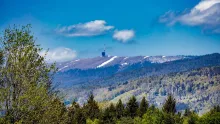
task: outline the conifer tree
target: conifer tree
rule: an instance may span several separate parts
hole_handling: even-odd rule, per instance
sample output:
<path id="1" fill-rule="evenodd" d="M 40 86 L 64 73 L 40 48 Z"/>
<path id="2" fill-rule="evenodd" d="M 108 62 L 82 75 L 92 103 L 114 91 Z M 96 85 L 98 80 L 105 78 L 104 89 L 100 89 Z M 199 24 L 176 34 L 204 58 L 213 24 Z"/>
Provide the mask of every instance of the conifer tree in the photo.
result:
<path id="1" fill-rule="evenodd" d="M 116 111 L 115 107 L 113 103 L 111 103 L 110 106 L 105 109 L 102 116 L 102 123 L 106 124 L 110 124 L 114 123 L 114 122 L 116 118 Z"/>
<path id="2" fill-rule="evenodd" d="M 111 123 L 110 116 L 109 108 L 108 106 L 105 110 L 104 108 L 103 114 L 102 112 L 101 120 L 103 124 Z"/>
<path id="3" fill-rule="evenodd" d="M 84 114 L 82 109 L 80 108 L 79 104 L 74 101 L 73 100 L 72 106 L 69 108 L 68 113 L 69 120 L 68 123 L 70 124 L 74 124 L 72 123 L 77 124 L 85 124 L 86 122 L 86 118 Z"/>
<path id="4" fill-rule="evenodd" d="M 119 119 L 124 116 L 125 107 L 124 106 L 120 98 L 118 102 L 116 105 L 116 117 Z"/>
<path id="5" fill-rule="evenodd" d="M 140 104 L 138 112 L 140 117 L 142 117 L 146 112 L 149 106 L 148 102 L 146 101 L 145 97 L 143 97 Z"/>
<path id="6" fill-rule="evenodd" d="M 183 116 L 189 116 L 193 113 L 189 110 L 191 109 L 186 108 L 188 109 L 185 109 Z"/>
<path id="7" fill-rule="evenodd" d="M 4 57 L 3 52 L 4 51 L 0 50 L 0 67 L 1 67 L 4 61 Z"/>
<path id="8" fill-rule="evenodd" d="M 220 106 L 218 105 L 216 106 L 214 106 L 210 111 L 211 113 L 220 112 Z"/>
<path id="9" fill-rule="evenodd" d="M 162 110 L 167 113 L 174 114 L 175 114 L 176 110 L 176 101 L 174 97 L 170 94 L 169 94 L 163 106 Z"/>
<path id="10" fill-rule="evenodd" d="M 109 107 L 109 111 L 111 118 L 115 118 L 116 116 L 116 109 L 114 104 L 112 102 Z"/>
<path id="11" fill-rule="evenodd" d="M 74 121 L 74 124 L 86 124 L 86 118 L 84 114 L 82 109 L 81 108 L 77 108 L 79 109 L 76 109 L 74 116 L 74 120 L 73 118 Z"/>
<path id="12" fill-rule="evenodd" d="M 94 119 L 99 117 L 100 113 L 99 107 L 97 103 L 94 99 L 94 97 L 92 93 L 89 97 L 88 101 L 87 102 L 84 106 L 84 110 L 87 118 L 92 119 L 90 120 L 94 120 Z"/>
<path id="13" fill-rule="evenodd" d="M 132 118 L 135 118 L 133 117 L 137 116 L 138 104 L 137 100 L 136 100 L 135 96 L 132 96 L 126 105 L 126 114 Z"/>

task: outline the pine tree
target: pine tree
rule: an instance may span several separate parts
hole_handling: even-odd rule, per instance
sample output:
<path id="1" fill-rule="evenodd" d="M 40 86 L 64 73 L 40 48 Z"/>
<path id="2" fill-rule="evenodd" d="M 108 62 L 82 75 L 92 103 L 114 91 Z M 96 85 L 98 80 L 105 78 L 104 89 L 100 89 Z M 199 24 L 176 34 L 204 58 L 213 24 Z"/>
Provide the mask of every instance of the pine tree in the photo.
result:
<path id="1" fill-rule="evenodd" d="M 220 106 L 218 105 L 216 106 L 214 106 L 213 109 L 210 110 L 211 113 L 220 112 Z"/>
<path id="2" fill-rule="evenodd" d="M 105 110 L 104 108 L 103 114 L 102 112 L 101 120 L 103 124 L 106 124 L 112 122 L 108 120 L 111 120 L 109 119 L 110 117 L 109 107 L 108 106 Z"/>
<path id="3" fill-rule="evenodd" d="M 193 113 L 189 110 L 191 109 L 186 108 L 188 109 L 185 109 L 184 116 L 189 116 Z"/>
<path id="4" fill-rule="evenodd" d="M 86 124 L 86 118 L 84 114 L 82 109 L 78 108 L 78 110 L 77 108 L 74 115 L 74 119 L 72 120 L 74 120 L 74 124 Z"/>
<path id="5" fill-rule="evenodd" d="M 137 100 L 136 100 L 135 96 L 132 96 L 126 105 L 126 114 L 132 118 L 135 118 L 133 117 L 137 116 L 138 104 Z"/>
<path id="6" fill-rule="evenodd" d="M 0 50 L 0 67 L 1 67 L 4 61 L 4 57 L 3 52 L 4 51 Z"/>
<path id="7" fill-rule="evenodd" d="M 114 122 L 116 118 L 116 111 L 115 107 L 113 103 L 111 103 L 110 106 L 105 109 L 103 113 L 102 117 L 101 121 L 102 119 L 102 123 L 106 124 L 110 124 L 114 123 Z"/>
<path id="8" fill-rule="evenodd" d="M 149 106 L 148 102 L 146 100 L 144 96 L 141 101 L 140 106 L 138 112 L 140 117 L 142 117 L 146 112 Z"/>
<path id="9" fill-rule="evenodd" d="M 174 97 L 170 94 L 169 94 L 167 99 L 166 100 L 164 105 L 163 106 L 162 110 L 167 113 L 174 114 L 175 114 L 176 110 L 176 101 Z"/>
<path id="10" fill-rule="evenodd" d="M 116 105 L 116 117 L 119 119 L 124 116 L 125 107 L 124 106 L 120 98 L 118 102 Z"/>
<path id="11" fill-rule="evenodd" d="M 68 113 L 69 120 L 68 123 L 70 124 L 74 124 L 72 123 L 77 124 L 85 124 L 86 122 L 86 118 L 84 114 L 82 109 L 80 108 L 79 104 L 74 101 L 73 100 L 72 106 L 69 108 Z"/>
<path id="12" fill-rule="evenodd" d="M 94 120 L 94 119 L 99 117 L 100 113 L 99 107 L 97 103 L 94 99 L 94 97 L 92 93 L 89 97 L 88 101 L 87 102 L 84 106 L 84 110 L 87 118 L 92 119 L 90 120 Z"/>
<path id="13" fill-rule="evenodd" d="M 115 118 L 116 116 L 116 109 L 113 103 L 111 103 L 109 107 L 109 111 L 111 118 Z"/>

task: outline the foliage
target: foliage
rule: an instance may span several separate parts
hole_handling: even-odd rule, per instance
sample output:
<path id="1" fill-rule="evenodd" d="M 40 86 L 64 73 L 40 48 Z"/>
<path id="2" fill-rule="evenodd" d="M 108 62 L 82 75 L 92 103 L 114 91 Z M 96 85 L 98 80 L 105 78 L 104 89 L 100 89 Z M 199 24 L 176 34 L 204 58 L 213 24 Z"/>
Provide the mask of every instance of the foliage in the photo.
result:
<path id="1" fill-rule="evenodd" d="M 74 123 L 75 124 L 86 124 L 86 119 L 85 114 L 83 110 L 80 106 L 79 104 L 74 101 L 73 100 L 72 106 L 68 108 L 68 123 L 70 124 Z"/>
<path id="2" fill-rule="evenodd" d="M 100 120 L 99 119 L 95 119 L 93 122 L 91 119 L 87 119 L 86 124 L 99 124 L 100 122 Z"/>
<path id="3" fill-rule="evenodd" d="M 166 100 L 164 105 L 163 106 L 163 110 L 164 112 L 174 114 L 176 111 L 176 101 L 174 97 L 170 94 L 169 94 L 167 99 Z"/>
<path id="4" fill-rule="evenodd" d="M 31 34 L 30 25 L 21 27 L 7 28 L 3 33 L 3 35 L 0 39 L 2 45 L 3 57 L 4 63 L 0 71 L 1 75 L 0 95 L 1 99 L 0 103 L 1 107 L 1 112 L 4 112 L 3 117 L 4 122 L 13 123 L 65 123 L 66 118 L 65 114 L 64 105 L 57 101 L 57 97 L 51 86 L 51 80 L 53 76 L 56 71 L 54 64 L 48 66 L 45 61 L 45 57 L 38 55 L 42 49 L 38 46 L 40 45 L 35 45 L 34 37 Z"/>
<path id="5" fill-rule="evenodd" d="M 99 117 L 100 116 L 100 112 L 99 107 L 97 103 L 94 99 L 94 97 L 92 93 L 89 97 L 89 98 L 86 105 L 83 107 L 84 111 L 85 111 L 86 117 L 92 120 L 94 120 L 94 119 Z"/>
<path id="6" fill-rule="evenodd" d="M 126 115 L 127 115 L 133 118 L 137 115 L 138 106 L 138 102 L 136 100 L 135 96 L 132 96 L 126 105 Z"/>
<path id="7" fill-rule="evenodd" d="M 130 117 L 123 117 L 119 120 L 118 120 L 116 124 L 133 124 L 134 122 L 134 120 Z"/>
<path id="8" fill-rule="evenodd" d="M 147 124 L 161 124 L 163 119 L 163 114 L 160 110 L 153 107 L 151 107 L 151 108 L 147 110 L 147 111 L 143 116 L 142 123 Z"/>
<path id="9" fill-rule="evenodd" d="M 113 103 L 111 103 L 110 106 L 105 109 L 102 116 L 102 120 L 101 118 L 103 124 L 110 124 L 114 123 L 114 122 L 116 118 L 116 109 Z"/>
<path id="10" fill-rule="evenodd" d="M 214 108 L 210 110 L 211 111 L 205 114 L 200 118 L 199 119 L 199 123 L 202 124 L 219 124 L 220 122 L 220 111 L 219 106 L 215 106 Z"/>
<path id="11" fill-rule="evenodd" d="M 148 102 L 147 102 L 145 97 L 143 97 L 141 101 L 140 106 L 138 110 L 138 113 L 141 118 L 146 112 L 149 106 Z"/>
<path id="12" fill-rule="evenodd" d="M 118 102 L 116 105 L 116 117 L 119 119 L 124 116 L 125 108 L 120 98 Z"/>

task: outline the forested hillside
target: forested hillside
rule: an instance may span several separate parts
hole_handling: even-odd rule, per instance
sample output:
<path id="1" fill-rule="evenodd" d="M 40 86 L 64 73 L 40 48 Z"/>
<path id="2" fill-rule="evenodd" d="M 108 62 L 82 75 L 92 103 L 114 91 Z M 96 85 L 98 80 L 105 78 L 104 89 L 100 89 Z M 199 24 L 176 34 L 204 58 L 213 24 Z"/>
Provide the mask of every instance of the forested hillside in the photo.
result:
<path id="1" fill-rule="evenodd" d="M 89 81 L 89 83 L 100 84 L 98 85 L 109 84 L 113 84 L 119 82 L 124 82 L 128 80 L 144 77 L 152 76 L 155 75 L 159 75 L 168 74 L 174 72 L 181 72 L 199 68 L 203 67 L 220 66 L 220 54 L 216 53 L 214 54 L 207 55 L 195 57 L 187 59 L 180 60 L 163 63 L 151 64 L 144 64 L 144 66 L 139 67 L 135 69 L 134 68 L 131 70 L 121 72 L 109 77 L 105 78 L 102 80 Z M 135 66 L 137 65 L 132 65 Z"/>
<path id="2" fill-rule="evenodd" d="M 67 99 L 75 98 L 81 103 L 85 102 L 86 97 L 85 97 L 87 93 L 93 92 L 96 100 L 101 101 L 110 101 L 114 103 L 121 99 L 125 102 L 132 96 L 135 95 L 139 101 L 144 96 L 146 96 L 151 104 L 154 104 L 159 107 L 162 105 L 164 100 L 168 93 L 173 93 L 177 100 L 177 110 L 183 110 L 188 107 L 198 112 L 203 113 L 210 109 L 213 106 L 220 103 L 220 98 L 219 100 L 220 92 L 220 66 L 215 66 L 213 67 L 206 67 L 188 71 L 175 73 L 166 74 L 144 77 L 116 84 L 113 84 L 109 86 L 95 87 L 88 85 L 88 87 L 80 86 L 68 91 L 66 89 L 67 95 Z"/>

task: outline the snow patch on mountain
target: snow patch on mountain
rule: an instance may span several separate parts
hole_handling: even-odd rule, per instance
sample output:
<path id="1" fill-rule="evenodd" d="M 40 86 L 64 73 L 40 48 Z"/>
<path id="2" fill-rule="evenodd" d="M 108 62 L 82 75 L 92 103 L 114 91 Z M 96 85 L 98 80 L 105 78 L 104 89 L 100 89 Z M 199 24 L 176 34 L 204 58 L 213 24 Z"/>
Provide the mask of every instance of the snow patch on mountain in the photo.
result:
<path id="1" fill-rule="evenodd" d="M 117 56 L 115 56 L 110 59 L 102 63 L 101 65 L 97 66 L 97 68 L 103 67 L 104 66 L 113 61 L 115 61 L 113 60 L 117 58 Z"/>
<path id="2" fill-rule="evenodd" d="M 123 63 L 120 65 L 124 66 L 129 64 L 128 63 Z"/>
<path id="3" fill-rule="evenodd" d="M 124 60 L 128 59 L 130 57 L 125 57 Z"/>
<path id="4" fill-rule="evenodd" d="M 79 59 L 75 60 L 76 62 L 81 60 Z"/>
<path id="5" fill-rule="evenodd" d="M 68 67 L 69 66 L 65 66 L 61 68 L 57 71 L 60 71 Z"/>
<path id="6" fill-rule="evenodd" d="M 145 56 L 144 59 L 151 57 L 149 56 Z"/>

